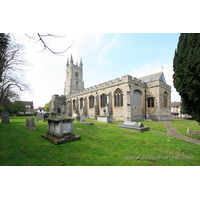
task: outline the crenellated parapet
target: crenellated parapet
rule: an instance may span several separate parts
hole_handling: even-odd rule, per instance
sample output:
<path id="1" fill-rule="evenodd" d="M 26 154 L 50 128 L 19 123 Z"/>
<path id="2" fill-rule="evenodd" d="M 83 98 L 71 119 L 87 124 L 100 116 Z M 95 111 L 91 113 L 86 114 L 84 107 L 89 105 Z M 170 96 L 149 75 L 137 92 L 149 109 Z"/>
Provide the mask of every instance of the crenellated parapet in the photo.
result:
<path id="1" fill-rule="evenodd" d="M 71 98 L 79 95 L 83 95 L 89 92 L 95 92 L 95 91 L 111 87 L 121 84 L 126 83 L 130 83 L 143 87 L 147 88 L 145 87 L 147 86 L 145 82 L 141 80 L 136 78 L 129 75 L 124 75 L 126 76 L 123 76 L 119 78 L 102 83 L 99 84 L 85 89 L 81 91 L 68 95 L 67 94 L 67 98 Z"/>

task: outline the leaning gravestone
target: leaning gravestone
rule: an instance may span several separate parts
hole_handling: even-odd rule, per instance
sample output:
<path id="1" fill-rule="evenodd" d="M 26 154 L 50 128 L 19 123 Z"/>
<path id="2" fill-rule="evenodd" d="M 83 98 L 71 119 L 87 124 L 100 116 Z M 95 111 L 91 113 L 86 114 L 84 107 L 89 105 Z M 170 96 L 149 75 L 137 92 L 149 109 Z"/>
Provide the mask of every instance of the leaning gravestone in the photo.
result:
<path id="1" fill-rule="evenodd" d="M 37 113 L 37 121 L 42 121 L 42 114 L 41 113 Z"/>
<path id="2" fill-rule="evenodd" d="M 35 126 L 35 122 L 34 118 L 30 117 L 26 119 L 26 129 L 32 130 L 36 130 Z"/>
<path id="3" fill-rule="evenodd" d="M 2 112 L 1 115 L 1 119 L 2 123 L 10 123 L 9 114 L 8 112 Z"/>

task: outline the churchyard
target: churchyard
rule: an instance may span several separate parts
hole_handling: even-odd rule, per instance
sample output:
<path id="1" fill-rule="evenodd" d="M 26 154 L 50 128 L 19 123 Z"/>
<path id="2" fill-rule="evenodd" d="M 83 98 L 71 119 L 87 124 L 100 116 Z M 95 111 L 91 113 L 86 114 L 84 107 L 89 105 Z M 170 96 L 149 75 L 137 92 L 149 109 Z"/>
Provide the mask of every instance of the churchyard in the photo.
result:
<path id="1" fill-rule="evenodd" d="M 167 133 L 164 123 L 160 122 L 142 122 L 145 126 L 149 126 L 150 131 L 140 132 L 118 128 L 119 124 L 111 123 L 102 123 L 95 120 L 86 118 L 86 122 L 93 122 L 94 125 L 83 124 L 76 120 L 74 122 L 74 130 L 75 134 L 80 135 L 81 139 L 79 140 L 58 145 L 53 144 L 47 140 L 40 136 L 47 132 L 47 122 L 40 122 L 34 117 L 36 130 L 30 130 L 26 129 L 26 117 L 10 117 L 10 123 L 4 124 L 0 123 L 0 165 L 3 166 L 200 166 L 200 145 L 185 141 L 171 136 L 165 135 L 151 131 L 153 130 Z M 185 136 L 200 139 L 198 135 L 187 136 L 187 128 L 189 127 L 195 131 L 200 131 L 200 128 L 197 122 L 188 120 L 174 120 L 169 123 L 178 131 Z"/>

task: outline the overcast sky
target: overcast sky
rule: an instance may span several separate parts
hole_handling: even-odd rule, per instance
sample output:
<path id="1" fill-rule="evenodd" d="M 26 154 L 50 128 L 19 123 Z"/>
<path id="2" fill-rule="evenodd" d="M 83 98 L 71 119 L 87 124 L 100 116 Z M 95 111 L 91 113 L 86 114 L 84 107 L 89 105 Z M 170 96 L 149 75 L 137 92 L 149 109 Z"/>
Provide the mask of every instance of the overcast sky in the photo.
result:
<path id="1" fill-rule="evenodd" d="M 82 57 L 83 65 L 83 80 L 85 84 L 85 88 L 126 75 L 131 75 L 138 78 L 143 76 L 162 71 L 162 67 L 167 82 L 172 88 L 172 96 L 171 101 L 180 101 L 180 97 L 174 88 L 172 79 L 173 71 L 173 56 L 178 43 L 179 33 L 154 33 L 142 33 L 144 34 L 136 33 L 113 33 L 89 34 L 85 33 L 81 34 L 74 33 L 68 34 L 58 34 L 61 35 L 65 35 L 65 37 L 48 40 L 50 47 L 56 51 L 62 51 L 68 47 L 74 42 L 71 48 L 61 56 L 56 56 L 50 53 L 45 52 L 40 52 L 43 48 L 42 43 L 35 43 L 27 38 L 24 33 L 20 34 L 13 33 L 16 41 L 24 44 L 27 61 L 31 64 L 31 71 L 26 73 L 26 79 L 29 83 L 32 89 L 32 94 L 27 95 L 23 94 L 21 100 L 34 101 L 34 107 L 43 106 L 51 100 L 52 95 L 57 94 L 62 95 L 64 90 L 64 84 L 66 77 L 66 64 L 67 60 L 72 54 L 74 63 L 79 62 Z M 30 36 L 34 35 L 29 33 Z"/>

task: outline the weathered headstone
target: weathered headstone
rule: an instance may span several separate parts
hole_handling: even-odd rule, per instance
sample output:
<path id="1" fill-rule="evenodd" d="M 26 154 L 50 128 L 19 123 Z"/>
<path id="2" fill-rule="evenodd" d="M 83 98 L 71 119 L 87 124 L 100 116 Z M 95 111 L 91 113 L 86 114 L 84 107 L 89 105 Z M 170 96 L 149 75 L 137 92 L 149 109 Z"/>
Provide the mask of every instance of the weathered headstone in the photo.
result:
<path id="1" fill-rule="evenodd" d="M 8 112 L 2 112 L 1 115 L 1 119 L 2 123 L 10 123 L 9 114 Z"/>
<path id="2" fill-rule="evenodd" d="M 37 113 L 37 121 L 42 121 L 42 114 L 41 113 Z"/>
<path id="3" fill-rule="evenodd" d="M 26 119 L 26 129 L 32 130 L 36 130 L 35 126 L 35 122 L 34 118 L 30 117 Z"/>
<path id="4" fill-rule="evenodd" d="M 80 117 L 80 122 L 82 122 L 87 121 L 85 119 L 85 115 L 82 114 Z"/>

